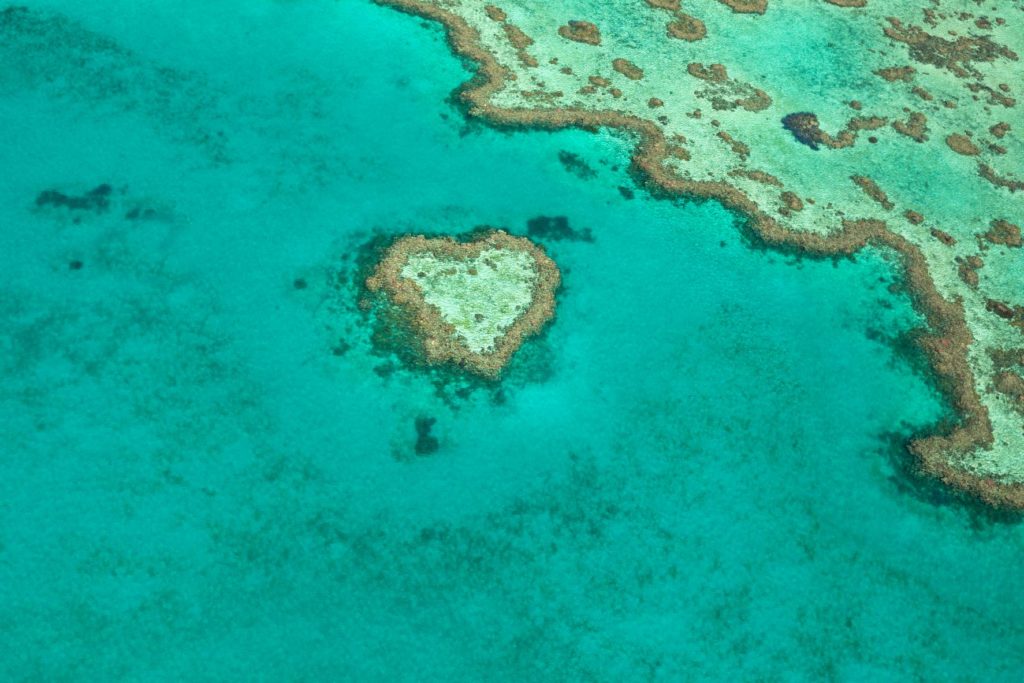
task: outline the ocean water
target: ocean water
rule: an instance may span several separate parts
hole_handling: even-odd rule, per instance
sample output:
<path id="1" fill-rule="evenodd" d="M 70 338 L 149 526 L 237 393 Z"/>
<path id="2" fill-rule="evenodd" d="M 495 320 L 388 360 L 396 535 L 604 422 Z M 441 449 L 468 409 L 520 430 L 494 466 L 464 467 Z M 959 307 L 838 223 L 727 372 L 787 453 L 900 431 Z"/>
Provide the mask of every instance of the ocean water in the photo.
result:
<path id="1" fill-rule="evenodd" d="M 13 681 L 206 680 L 359 681 L 1020 680 L 1024 656 L 1021 583 L 1024 534 L 1017 518 L 986 511 L 914 476 L 901 443 L 951 417 L 908 340 L 919 324 L 890 255 L 866 251 L 853 260 L 810 260 L 763 250 L 744 237 L 742 220 L 712 202 L 653 200 L 627 174 L 631 141 L 614 133 L 497 131 L 463 117 L 449 96 L 472 72 L 450 54 L 439 27 L 362 0 L 189 3 L 42 0 L 0 13 L 0 679 Z M 524 346 L 498 386 L 408 367 L 374 340 L 375 324 L 358 308 L 360 271 L 383 240 L 410 232 L 460 234 L 486 224 L 521 234 L 563 216 L 580 239 L 540 238 L 565 276 L 554 324 Z"/>

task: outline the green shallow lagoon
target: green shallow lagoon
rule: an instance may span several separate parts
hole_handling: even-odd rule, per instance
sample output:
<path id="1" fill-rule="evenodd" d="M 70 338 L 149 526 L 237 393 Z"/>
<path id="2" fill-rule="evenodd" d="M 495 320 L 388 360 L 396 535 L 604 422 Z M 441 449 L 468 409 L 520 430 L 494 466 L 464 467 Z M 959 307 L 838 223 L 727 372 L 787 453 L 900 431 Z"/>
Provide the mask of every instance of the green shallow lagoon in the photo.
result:
<path id="1" fill-rule="evenodd" d="M 361 1 L 178 3 L 48 0 L 0 13 L 0 270 L 0 680 L 676 681 L 681 680 L 1016 681 L 1024 664 L 1023 529 L 1016 519 L 985 512 L 910 474 L 902 440 L 949 416 L 904 338 L 919 322 L 886 254 L 865 252 L 854 261 L 806 260 L 753 248 L 743 238 L 739 219 L 715 204 L 651 199 L 626 174 L 632 141 L 614 134 L 498 132 L 462 117 L 449 95 L 471 73 L 448 52 L 440 27 Z M 371 346 L 372 328 L 357 308 L 356 264 L 375 237 L 416 232 L 458 234 L 486 224 L 526 235 L 531 219 L 561 216 L 592 240 L 541 240 L 564 273 L 555 322 L 520 351 L 501 387 L 475 387 L 409 369 Z M 104 184 L 83 209 L 36 200 L 50 189 L 77 198 Z M 437 449 L 417 444 L 417 418 L 430 418 Z"/>

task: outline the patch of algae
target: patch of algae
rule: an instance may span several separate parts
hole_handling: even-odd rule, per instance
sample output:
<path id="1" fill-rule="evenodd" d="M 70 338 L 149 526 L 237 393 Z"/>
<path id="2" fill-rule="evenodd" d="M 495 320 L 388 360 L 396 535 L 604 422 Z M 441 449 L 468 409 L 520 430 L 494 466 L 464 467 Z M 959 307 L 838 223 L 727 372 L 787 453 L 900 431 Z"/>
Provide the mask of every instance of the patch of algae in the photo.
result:
<path id="1" fill-rule="evenodd" d="M 422 346 L 424 360 L 429 363 L 453 362 L 486 377 L 496 377 L 526 338 L 535 333 L 554 315 L 554 295 L 560 283 L 559 269 L 538 245 L 496 229 L 468 242 L 457 242 L 453 239 L 410 236 L 399 239 L 388 249 L 366 283 L 368 291 L 385 293 L 389 304 L 400 308 Z"/>
<path id="2" fill-rule="evenodd" d="M 478 64 L 478 75 L 460 91 L 468 112 L 502 126 L 609 128 L 635 136 L 634 170 L 655 192 L 712 197 L 750 217 L 749 225 L 768 245 L 820 255 L 852 253 L 869 244 L 895 250 L 905 265 L 907 283 L 930 328 L 920 341 L 960 417 L 957 427 L 910 443 L 923 469 L 994 504 L 1024 507 L 1024 421 L 1014 378 L 1022 373 L 1021 365 L 997 366 L 992 354 L 1024 349 L 1024 251 L 1010 239 L 986 240 L 994 225 L 1024 226 L 1020 191 L 1024 188 L 1024 122 L 1018 102 L 1024 37 L 1024 0 L 984 4 L 970 0 L 829 0 L 682 2 L 675 0 L 497 0 L 376 0 L 445 24 L 452 50 Z M 531 60 L 520 57 L 528 43 Z"/>

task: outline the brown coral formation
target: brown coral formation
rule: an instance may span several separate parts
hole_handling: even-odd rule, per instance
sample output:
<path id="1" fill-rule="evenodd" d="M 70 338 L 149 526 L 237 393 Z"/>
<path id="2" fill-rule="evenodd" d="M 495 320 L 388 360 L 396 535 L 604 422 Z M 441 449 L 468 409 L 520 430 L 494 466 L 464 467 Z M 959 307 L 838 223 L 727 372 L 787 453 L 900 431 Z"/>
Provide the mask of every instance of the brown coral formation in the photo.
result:
<path id="1" fill-rule="evenodd" d="M 627 59 L 622 58 L 618 58 L 612 61 L 612 65 L 613 69 L 632 80 L 640 80 L 643 78 L 644 74 L 643 70 Z"/>
<path id="2" fill-rule="evenodd" d="M 706 36 L 706 26 L 702 21 L 681 11 L 681 4 L 679 0 L 646 0 L 648 5 L 653 8 L 670 12 L 674 18 L 666 25 L 667 36 L 690 42 L 700 40 Z"/>
<path id="3" fill-rule="evenodd" d="M 1024 348 L 1010 349 L 998 349 L 991 349 L 989 352 L 995 366 L 1000 369 L 1005 369 L 1017 365 L 1024 367 Z"/>
<path id="4" fill-rule="evenodd" d="M 783 126 L 792 133 L 796 140 L 814 149 L 818 149 L 819 145 L 826 144 L 830 137 L 820 127 L 818 116 L 809 112 L 797 112 L 785 116 L 782 120 Z"/>
<path id="5" fill-rule="evenodd" d="M 534 43 L 533 39 L 531 38 L 515 25 L 506 22 L 504 25 L 504 30 L 511 44 L 520 51 Z"/>
<path id="6" fill-rule="evenodd" d="M 879 117 L 852 117 L 843 129 L 835 137 L 822 130 L 817 116 L 809 112 L 799 112 L 785 116 L 782 121 L 785 128 L 791 132 L 798 141 L 816 150 L 820 144 L 832 149 L 840 149 L 850 147 L 855 144 L 858 133 L 863 130 L 874 130 L 882 127 L 887 123 L 886 119 Z"/>
<path id="7" fill-rule="evenodd" d="M 420 343 L 422 359 L 427 364 L 451 363 L 489 378 L 497 378 L 510 358 L 528 337 L 538 332 L 554 315 L 555 293 L 560 284 L 560 271 L 543 249 L 526 238 L 514 237 L 501 230 L 493 230 L 469 242 L 458 242 L 450 238 L 430 238 L 420 235 L 404 237 L 393 243 L 364 285 L 370 293 L 384 293 L 389 304 L 403 311 L 402 318 Z M 512 250 L 530 254 L 538 275 L 531 304 L 495 342 L 494 349 L 486 353 L 474 353 L 455 333 L 455 328 L 444 320 L 439 310 L 426 302 L 424 293 L 416 281 L 402 276 L 401 272 L 412 254 L 429 253 L 440 259 L 467 260 L 478 258 L 485 249 Z"/>
<path id="8" fill-rule="evenodd" d="M 1007 303 L 992 299 L 988 299 L 986 302 L 986 309 L 1000 317 L 1008 320 L 1013 319 L 1015 312 L 1013 308 Z"/>
<path id="9" fill-rule="evenodd" d="M 784 184 L 775 176 L 759 170 L 741 169 L 735 169 L 729 172 L 729 175 L 733 177 L 743 177 L 765 185 L 782 188 Z"/>
<path id="10" fill-rule="evenodd" d="M 987 95 L 989 103 L 1009 108 L 1016 106 L 1016 100 L 988 86 L 981 83 L 969 83 L 965 86 L 973 93 L 983 93 Z"/>
<path id="11" fill-rule="evenodd" d="M 965 258 L 957 257 L 956 262 L 958 266 L 958 275 L 965 284 L 972 288 L 977 288 L 979 281 L 979 277 L 977 272 L 984 264 L 981 258 L 976 255 L 972 255 Z"/>
<path id="12" fill-rule="evenodd" d="M 992 62 L 999 58 L 1017 61 L 1018 55 L 1004 46 L 997 44 L 988 36 L 959 36 L 954 41 L 931 34 L 916 26 L 903 24 L 898 19 L 890 17 L 888 20 L 890 25 L 884 29 L 884 34 L 894 41 L 906 44 L 911 58 L 915 61 L 948 70 L 960 78 L 974 77 L 979 79 L 981 75 L 974 66 L 974 62 Z"/>
<path id="13" fill-rule="evenodd" d="M 559 35 L 566 39 L 591 45 L 600 45 L 601 41 L 601 36 L 600 31 L 596 25 L 590 22 L 579 20 L 571 20 L 566 24 L 558 29 Z"/>
<path id="14" fill-rule="evenodd" d="M 796 194 L 790 191 L 781 192 L 781 199 L 783 203 L 783 207 L 782 211 L 787 212 L 798 212 L 804 209 L 804 203 Z"/>
<path id="15" fill-rule="evenodd" d="M 1007 397 L 1015 409 L 1024 413 L 1024 348 L 1014 350 L 995 350 L 991 353 L 995 367 L 998 371 L 993 380 L 993 389 Z"/>
<path id="16" fill-rule="evenodd" d="M 695 92 L 696 96 L 709 101 L 715 110 L 732 110 L 739 108 L 754 112 L 764 110 L 772 104 L 772 99 L 764 91 L 749 84 L 729 78 L 726 66 L 717 63 L 706 66 L 697 62 L 688 64 L 687 72 L 692 76 L 708 83 L 708 87 Z"/>
<path id="17" fill-rule="evenodd" d="M 1024 378 L 1019 374 L 1008 371 L 1002 371 L 995 376 L 994 383 L 994 387 L 996 390 L 1010 398 L 1019 409 L 1024 409 Z"/>
<path id="18" fill-rule="evenodd" d="M 995 137 L 1000 139 L 1004 137 L 1011 128 L 1009 124 L 1005 122 L 1001 122 L 994 125 L 989 128 L 989 132 Z"/>
<path id="19" fill-rule="evenodd" d="M 538 66 L 538 61 L 525 50 L 535 42 L 518 27 L 508 21 L 506 13 L 501 9 L 493 5 L 486 5 L 485 12 L 489 19 L 501 24 L 507 38 L 512 46 L 516 49 L 517 57 L 524 66 L 533 68 Z"/>
<path id="20" fill-rule="evenodd" d="M 995 186 L 1008 189 L 1012 194 L 1020 190 L 1024 190 L 1024 183 L 1013 178 L 999 175 L 992 167 L 984 163 L 979 163 L 978 172 L 980 176 Z"/>
<path id="21" fill-rule="evenodd" d="M 699 19 L 690 15 L 681 12 L 677 12 L 674 19 L 668 23 L 666 27 L 667 33 L 670 37 L 691 42 L 700 40 L 707 36 L 707 32 L 706 25 Z"/>
<path id="22" fill-rule="evenodd" d="M 929 231 L 931 235 L 947 246 L 954 246 L 956 243 L 956 239 L 948 233 L 938 228 L 933 228 Z"/>
<path id="23" fill-rule="evenodd" d="M 983 234 L 982 237 L 992 244 L 1003 245 L 1012 248 L 1021 248 L 1023 243 L 1020 227 L 1003 219 L 996 219 L 991 222 L 990 230 Z"/>
<path id="24" fill-rule="evenodd" d="M 908 210 L 903 214 L 911 224 L 917 225 L 921 224 L 924 220 L 924 216 L 918 212 L 913 210 Z"/>
<path id="25" fill-rule="evenodd" d="M 538 61 L 525 50 L 535 42 L 532 39 L 516 26 L 510 23 L 504 23 L 503 28 L 509 41 L 517 51 L 517 57 L 524 66 L 531 67 L 538 67 Z"/>
<path id="26" fill-rule="evenodd" d="M 729 7 L 733 12 L 740 13 L 746 13 L 763 14 L 767 8 L 768 0 L 717 0 L 721 3 Z"/>
<path id="27" fill-rule="evenodd" d="M 890 67 L 877 70 L 873 73 L 890 82 L 900 81 L 905 82 L 910 82 L 917 70 L 910 66 L 904 66 L 900 67 Z"/>
<path id="28" fill-rule="evenodd" d="M 912 88 L 911 92 L 923 100 L 931 102 L 934 98 L 933 95 L 925 89 L 919 86 L 916 86 Z"/>
<path id="29" fill-rule="evenodd" d="M 485 12 L 490 19 L 496 22 L 502 22 L 506 21 L 507 17 L 506 13 L 501 9 L 493 5 L 487 5 L 485 8 Z"/>
<path id="30" fill-rule="evenodd" d="M 923 142 L 928 139 L 927 132 L 927 118 L 923 113 L 917 112 L 910 112 L 907 121 L 894 121 L 891 127 L 901 134 L 911 138 L 917 142 Z"/>
<path id="31" fill-rule="evenodd" d="M 945 142 L 950 149 L 959 154 L 966 156 L 975 156 L 979 154 L 981 150 L 967 136 L 956 133 L 946 136 Z"/>
<path id="32" fill-rule="evenodd" d="M 852 175 L 851 180 L 862 189 L 867 196 L 878 203 L 886 210 L 891 210 L 894 205 L 889 199 L 887 194 L 878 186 L 876 182 L 866 176 L 858 175 Z"/>
<path id="33" fill-rule="evenodd" d="M 730 134 L 725 131 L 718 131 L 716 134 L 717 137 L 730 146 L 731 151 L 735 154 L 740 157 L 741 160 L 746 160 L 750 152 L 749 146 L 742 142 L 733 138 Z"/>
<path id="34" fill-rule="evenodd" d="M 715 63 L 706 67 L 700 63 L 695 62 L 687 65 L 687 72 L 693 77 L 713 83 L 723 83 L 728 81 L 727 69 L 724 65 Z"/>

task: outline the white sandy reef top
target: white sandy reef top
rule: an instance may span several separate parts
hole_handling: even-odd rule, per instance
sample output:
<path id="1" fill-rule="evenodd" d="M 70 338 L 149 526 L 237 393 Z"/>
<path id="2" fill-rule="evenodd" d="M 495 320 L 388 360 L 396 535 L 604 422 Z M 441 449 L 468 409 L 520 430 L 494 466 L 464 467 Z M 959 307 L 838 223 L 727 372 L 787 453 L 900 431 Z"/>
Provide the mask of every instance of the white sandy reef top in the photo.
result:
<path id="1" fill-rule="evenodd" d="M 538 277 L 533 258 L 522 251 L 488 248 L 472 259 L 458 259 L 422 252 L 411 254 L 401 272 L 401 277 L 414 281 L 422 290 L 426 303 L 439 309 L 443 320 L 453 326 L 455 334 L 463 340 L 473 353 L 493 353 L 497 340 L 531 304 Z"/>

